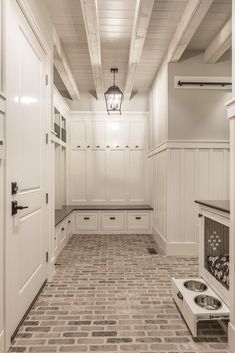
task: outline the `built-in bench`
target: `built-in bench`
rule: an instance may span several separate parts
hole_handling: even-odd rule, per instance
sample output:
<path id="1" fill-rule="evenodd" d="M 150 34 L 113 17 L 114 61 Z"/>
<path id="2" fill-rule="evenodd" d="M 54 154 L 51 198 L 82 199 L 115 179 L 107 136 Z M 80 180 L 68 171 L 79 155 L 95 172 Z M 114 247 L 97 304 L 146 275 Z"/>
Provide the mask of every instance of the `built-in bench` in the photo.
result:
<path id="1" fill-rule="evenodd" d="M 152 226 L 152 207 L 148 205 L 80 205 L 76 206 L 70 205 L 72 206 L 65 206 L 60 209 L 55 211 L 55 241 L 54 250 L 55 256 L 56 258 L 67 241 L 72 234 L 150 234 Z"/>

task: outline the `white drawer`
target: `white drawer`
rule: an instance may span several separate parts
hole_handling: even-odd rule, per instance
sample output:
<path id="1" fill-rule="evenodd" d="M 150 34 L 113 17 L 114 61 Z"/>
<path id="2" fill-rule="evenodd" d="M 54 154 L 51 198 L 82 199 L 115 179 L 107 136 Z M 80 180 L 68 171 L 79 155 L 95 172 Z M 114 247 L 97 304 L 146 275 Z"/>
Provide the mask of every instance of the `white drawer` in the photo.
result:
<path id="1" fill-rule="evenodd" d="M 87 213 L 83 212 L 76 212 L 75 215 L 75 230 L 79 231 L 86 231 L 86 230 L 90 231 L 94 230 L 98 230 L 99 226 L 99 220 L 98 213 L 96 212 L 91 212 Z"/>
<path id="2" fill-rule="evenodd" d="M 149 228 L 150 217 L 148 212 L 127 212 L 127 229 L 130 230 L 141 230 L 145 229 L 148 230 Z"/>
<path id="3" fill-rule="evenodd" d="M 124 213 L 122 212 L 102 212 L 102 230 L 123 230 L 124 228 Z"/>

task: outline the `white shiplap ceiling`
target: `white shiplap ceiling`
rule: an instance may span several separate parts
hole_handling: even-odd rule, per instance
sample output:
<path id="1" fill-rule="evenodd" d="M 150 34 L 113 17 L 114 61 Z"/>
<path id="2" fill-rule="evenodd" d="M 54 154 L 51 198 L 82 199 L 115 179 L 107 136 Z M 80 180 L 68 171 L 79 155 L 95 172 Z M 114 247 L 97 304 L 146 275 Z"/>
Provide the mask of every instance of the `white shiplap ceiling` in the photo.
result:
<path id="1" fill-rule="evenodd" d="M 137 0 L 97 0 L 100 35 L 103 81 L 105 90 L 112 84 L 112 78 L 110 71 L 110 67 L 118 67 L 119 71 L 116 82 L 122 90 L 124 90 L 128 67 L 129 53 L 132 31 Z M 51 17 L 67 58 L 71 70 L 80 92 L 94 91 L 95 87 L 85 28 L 81 8 L 80 0 L 46 0 Z M 140 61 L 137 68 L 134 84 L 134 91 L 148 91 L 174 34 L 189 0 L 155 0 Z M 189 44 L 188 49 L 204 50 L 210 43 L 231 15 L 231 8 L 232 0 L 214 0 L 208 12 Z M 64 87 L 56 74 L 55 80 L 58 87 L 62 94 L 64 94 Z"/>

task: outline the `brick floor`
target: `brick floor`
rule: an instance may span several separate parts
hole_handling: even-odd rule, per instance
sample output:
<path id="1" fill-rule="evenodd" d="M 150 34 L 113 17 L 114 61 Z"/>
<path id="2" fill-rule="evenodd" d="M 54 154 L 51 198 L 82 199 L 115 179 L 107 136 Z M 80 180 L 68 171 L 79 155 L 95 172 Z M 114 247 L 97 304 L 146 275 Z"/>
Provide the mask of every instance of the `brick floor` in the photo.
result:
<path id="1" fill-rule="evenodd" d="M 198 262 L 196 258 L 188 257 L 165 257 L 161 255 L 148 254 L 147 247 L 157 247 L 151 235 L 80 235 L 72 237 L 57 260 L 57 270 L 52 282 L 48 283 L 29 315 L 21 327 L 10 350 L 12 352 L 110 352 L 130 352 L 207 353 L 227 353 L 227 336 L 216 322 L 200 324 L 200 335 L 197 339 L 193 339 L 178 310 L 172 299 L 170 279 L 172 276 L 179 277 L 198 276 Z"/>

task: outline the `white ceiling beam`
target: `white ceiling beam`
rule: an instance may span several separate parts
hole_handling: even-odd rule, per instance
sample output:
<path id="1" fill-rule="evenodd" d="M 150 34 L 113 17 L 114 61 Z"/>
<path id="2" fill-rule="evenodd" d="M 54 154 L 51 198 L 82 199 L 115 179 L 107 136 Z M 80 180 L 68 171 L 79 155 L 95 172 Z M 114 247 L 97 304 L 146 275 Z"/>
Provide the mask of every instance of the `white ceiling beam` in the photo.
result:
<path id="1" fill-rule="evenodd" d="M 97 98 L 99 100 L 104 100 L 104 89 L 102 67 L 101 52 L 100 35 L 99 22 L 98 11 L 97 0 L 80 0 L 86 33 L 89 51 L 92 68 L 95 86 Z"/>
<path id="2" fill-rule="evenodd" d="M 130 45 L 129 56 L 129 60 L 128 71 L 126 80 L 125 85 L 124 95 L 125 99 L 130 99 L 132 93 L 136 72 L 138 64 L 140 61 L 141 56 L 145 40 L 152 11 L 154 3 L 154 0 L 138 0 L 136 2 L 135 15 L 133 24 L 131 41 Z"/>
<path id="3" fill-rule="evenodd" d="M 168 50 L 167 56 L 168 62 L 175 62 L 179 61 L 181 57 L 188 45 L 193 36 L 204 18 L 210 7 L 213 1 L 214 0 L 189 0 L 189 1 L 179 23 L 171 41 Z"/>
<path id="4" fill-rule="evenodd" d="M 205 62 L 208 63 L 216 63 L 220 58 L 232 45 L 232 19 L 230 18 L 225 24 L 223 27 L 215 37 L 208 47 L 206 48 L 205 53 Z"/>
<path id="5" fill-rule="evenodd" d="M 80 96 L 78 87 L 74 78 L 66 57 L 65 53 L 63 49 L 59 38 L 57 33 L 55 29 L 53 31 L 53 35 L 54 57 L 54 64 L 72 100 L 80 100 L 79 96 Z"/>

